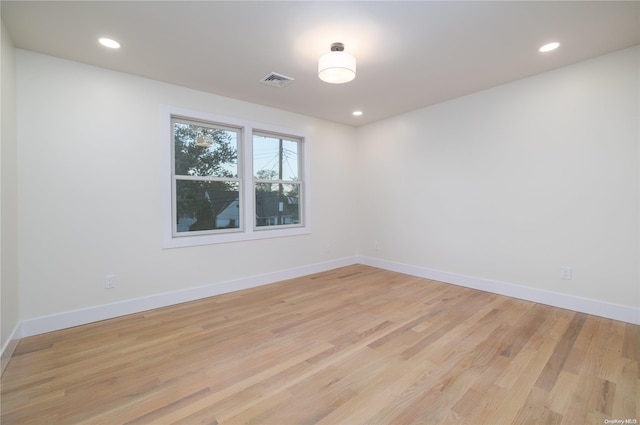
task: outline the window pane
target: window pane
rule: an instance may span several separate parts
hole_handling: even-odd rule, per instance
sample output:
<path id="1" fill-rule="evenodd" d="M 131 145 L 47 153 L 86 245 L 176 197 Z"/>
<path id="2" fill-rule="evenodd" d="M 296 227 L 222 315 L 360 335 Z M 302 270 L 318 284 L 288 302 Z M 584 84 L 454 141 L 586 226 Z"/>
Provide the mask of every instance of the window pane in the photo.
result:
<path id="1" fill-rule="evenodd" d="M 238 177 L 237 153 L 239 136 L 237 131 L 222 129 L 179 122 L 174 122 L 174 130 L 175 174 L 180 175 L 220 177 Z"/>
<path id="2" fill-rule="evenodd" d="M 184 232 L 235 228 L 239 228 L 239 182 L 219 182 L 184 180 L 176 180 L 176 188 L 177 232 Z"/>
<path id="3" fill-rule="evenodd" d="M 256 226 L 266 226 L 285 225 L 300 224 L 300 184 L 284 184 L 256 183 L 255 190 L 256 206 Z"/>
<path id="4" fill-rule="evenodd" d="M 285 139 L 274 136 L 267 136 L 258 134 L 254 134 L 253 139 L 253 158 L 254 176 L 256 179 L 269 180 L 283 180 L 296 181 L 300 176 L 298 166 L 298 150 L 299 148 L 297 140 Z"/>

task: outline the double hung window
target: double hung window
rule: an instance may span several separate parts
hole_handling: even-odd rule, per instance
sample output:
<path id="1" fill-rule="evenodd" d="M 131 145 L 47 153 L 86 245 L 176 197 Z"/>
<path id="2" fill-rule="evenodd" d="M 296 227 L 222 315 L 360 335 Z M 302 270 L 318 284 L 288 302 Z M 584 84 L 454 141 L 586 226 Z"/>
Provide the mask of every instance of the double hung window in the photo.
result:
<path id="1" fill-rule="evenodd" d="M 298 225 L 301 223 L 301 213 L 300 202 L 302 182 L 297 178 L 300 174 L 299 152 L 301 141 L 289 137 L 258 133 L 253 133 L 253 159 L 255 204 L 255 227 Z"/>
<path id="2" fill-rule="evenodd" d="M 173 140 L 173 182 L 174 206 L 175 236 L 187 233 L 209 233 L 236 230 L 240 228 L 240 200 L 241 192 L 238 161 L 238 143 L 241 138 L 241 133 L 239 129 L 175 118 L 172 120 Z"/>
<path id="3" fill-rule="evenodd" d="M 295 131 L 196 112 L 166 107 L 163 111 L 163 121 L 167 124 L 170 142 L 166 146 L 164 166 L 170 185 L 165 186 L 163 246 L 168 248 L 303 234 L 310 232 L 307 214 L 308 186 L 306 181 L 305 152 L 306 137 Z"/>

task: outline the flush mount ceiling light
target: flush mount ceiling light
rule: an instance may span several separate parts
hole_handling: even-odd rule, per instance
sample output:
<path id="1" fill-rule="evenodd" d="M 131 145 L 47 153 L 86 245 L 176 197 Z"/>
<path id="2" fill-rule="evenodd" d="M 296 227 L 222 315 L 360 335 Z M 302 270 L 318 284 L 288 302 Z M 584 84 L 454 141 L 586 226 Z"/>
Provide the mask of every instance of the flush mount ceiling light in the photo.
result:
<path id="1" fill-rule="evenodd" d="M 559 42 L 552 42 L 544 45 L 539 48 L 539 52 L 545 53 L 548 52 L 552 51 L 558 48 L 560 44 Z"/>
<path id="2" fill-rule="evenodd" d="M 106 38 L 99 38 L 99 43 L 104 46 L 112 49 L 116 49 L 120 48 L 120 43 L 112 39 Z"/>
<path id="3" fill-rule="evenodd" d="M 318 75 L 320 79 L 328 83 L 339 84 L 348 82 L 354 79 L 356 75 L 356 58 L 344 51 L 344 45 L 341 43 L 333 43 L 331 46 L 331 52 L 325 54 L 320 57 L 318 64 Z"/>

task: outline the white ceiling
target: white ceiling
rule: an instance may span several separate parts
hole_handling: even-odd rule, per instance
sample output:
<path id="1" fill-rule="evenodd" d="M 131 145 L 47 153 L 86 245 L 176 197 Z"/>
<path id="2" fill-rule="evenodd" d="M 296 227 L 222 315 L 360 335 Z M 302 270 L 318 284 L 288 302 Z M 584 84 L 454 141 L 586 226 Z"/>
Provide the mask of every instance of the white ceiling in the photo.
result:
<path id="1" fill-rule="evenodd" d="M 488 2 L 388 1 L 363 2 L 315 1 L 195 1 L 89 1 L 43 2 L 2 0 L 1 15 L 16 47 L 171 83 L 203 91 L 356 126 L 371 122 L 635 45 L 640 43 L 640 1 L 571 2 L 513 1 Z M 317 76 L 317 57 L 328 51 L 332 42 L 344 42 L 346 51 L 357 57 L 357 78 L 349 84 L 333 85 L 320 81 Z M 284 89 L 265 85 L 258 81 L 271 71 L 296 78 Z M 108 36 L 121 42 L 122 48 L 114 52 L 98 45 L 97 37 Z M 558 40 L 562 46 L 554 52 L 542 54 L 536 50 L 541 44 Z M 365 111 L 361 117 L 352 117 L 351 112 L 357 109 Z"/>

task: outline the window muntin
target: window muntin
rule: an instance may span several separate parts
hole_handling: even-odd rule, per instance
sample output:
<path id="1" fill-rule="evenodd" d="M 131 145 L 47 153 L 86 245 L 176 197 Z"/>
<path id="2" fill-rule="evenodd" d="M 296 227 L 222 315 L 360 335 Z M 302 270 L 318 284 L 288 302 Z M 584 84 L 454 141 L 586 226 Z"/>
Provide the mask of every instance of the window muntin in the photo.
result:
<path id="1" fill-rule="evenodd" d="M 299 226 L 303 224 L 301 210 L 302 182 L 299 177 L 301 173 L 301 146 L 302 140 L 288 136 L 255 132 L 253 132 L 253 167 L 255 203 L 255 227 L 264 229 L 276 226 Z"/>
<path id="2" fill-rule="evenodd" d="M 172 118 L 173 149 L 173 184 L 173 236 L 219 232 L 236 231 L 241 228 L 242 205 L 241 198 L 241 182 L 238 161 L 238 148 L 242 135 L 241 130 L 217 125 L 178 118 Z"/>

